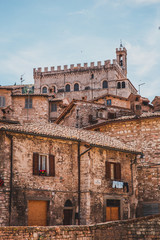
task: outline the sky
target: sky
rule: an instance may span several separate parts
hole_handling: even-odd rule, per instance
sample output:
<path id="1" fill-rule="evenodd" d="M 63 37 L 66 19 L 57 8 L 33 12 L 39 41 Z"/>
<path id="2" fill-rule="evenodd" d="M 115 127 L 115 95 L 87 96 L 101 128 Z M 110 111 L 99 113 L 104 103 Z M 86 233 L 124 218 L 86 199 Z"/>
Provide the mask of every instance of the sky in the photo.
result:
<path id="1" fill-rule="evenodd" d="M 33 76 L 33 68 L 69 65 L 78 63 L 102 61 L 103 64 L 105 60 L 116 58 L 116 48 L 120 46 L 120 40 L 127 50 L 128 72 L 128 77 L 138 91 L 141 83 L 140 94 L 145 97 L 147 97 L 152 101 L 155 96 L 160 96 L 160 0 L 62 0 L 0 0 L 0 85 L 4 86 L 6 85 L 21 84 L 20 78 L 23 74 L 24 84 L 34 83 Z"/>

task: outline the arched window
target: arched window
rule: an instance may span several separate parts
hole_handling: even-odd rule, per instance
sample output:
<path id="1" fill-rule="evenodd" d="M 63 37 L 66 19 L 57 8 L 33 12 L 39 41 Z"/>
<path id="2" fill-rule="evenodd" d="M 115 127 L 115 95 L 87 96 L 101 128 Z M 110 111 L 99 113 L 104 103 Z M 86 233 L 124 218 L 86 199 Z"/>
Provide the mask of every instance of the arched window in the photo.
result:
<path id="1" fill-rule="evenodd" d="M 79 91 L 79 85 L 80 84 L 76 83 L 74 85 L 74 91 Z"/>
<path id="2" fill-rule="evenodd" d="M 72 207 L 73 206 L 71 201 L 69 200 L 66 201 L 64 206 L 67 207 Z"/>
<path id="3" fill-rule="evenodd" d="M 117 89 L 120 89 L 121 87 L 121 82 L 118 82 L 117 85 Z"/>
<path id="4" fill-rule="evenodd" d="M 125 88 L 125 82 L 122 82 L 122 88 Z"/>
<path id="5" fill-rule="evenodd" d="M 103 81 L 103 88 L 108 88 L 108 82 L 107 81 Z"/>
<path id="6" fill-rule="evenodd" d="M 53 92 L 56 93 L 56 88 L 57 87 L 53 86 Z"/>
<path id="7" fill-rule="evenodd" d="M 42 89 L 42 93 L 47 93 L 47 87 L 43 87 Z"/>
<path id="8" fill-rule="evenodd" d="M 70 92 L 70 85 L 68 84 L 65 86 L 65 90 L 66 92 Z"/>

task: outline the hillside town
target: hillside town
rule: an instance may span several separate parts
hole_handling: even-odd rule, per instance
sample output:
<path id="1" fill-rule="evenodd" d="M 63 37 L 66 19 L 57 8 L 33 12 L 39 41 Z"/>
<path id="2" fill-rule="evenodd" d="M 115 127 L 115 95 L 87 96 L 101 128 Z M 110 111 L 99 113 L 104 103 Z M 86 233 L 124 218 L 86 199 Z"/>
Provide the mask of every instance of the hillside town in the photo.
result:
<path id="1" fill-rule="evenodd" d="M 66 66 L 49 67 L 33 69 L 34 84 L 20 85 L 0 86 L 0 214 L 0 226 L 23 226 L 86 225 L 148 216 L 160 213 L 160 96 L 156 96 L 152 102 L 147 98 L 139 94 L 132 81 L 127 78 L 127 49 L 121 45 L 116 50 L 116 59 L 93 63 L 95 62 Z"/>

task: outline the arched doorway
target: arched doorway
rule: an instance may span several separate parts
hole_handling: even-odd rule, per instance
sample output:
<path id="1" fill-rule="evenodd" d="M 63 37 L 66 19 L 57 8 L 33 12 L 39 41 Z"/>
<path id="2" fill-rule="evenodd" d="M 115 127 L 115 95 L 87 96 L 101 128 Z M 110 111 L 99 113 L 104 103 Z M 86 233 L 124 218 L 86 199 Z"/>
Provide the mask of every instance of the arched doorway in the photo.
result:
<path id="1" fill-rule="evenodd" d="M 69 200 L 68 199 L 65 203 L 63 213 L 64 214 L 63 225 L 72 225 L 72 221 L 73 211 L 73 206 L 71 201 Z"/>

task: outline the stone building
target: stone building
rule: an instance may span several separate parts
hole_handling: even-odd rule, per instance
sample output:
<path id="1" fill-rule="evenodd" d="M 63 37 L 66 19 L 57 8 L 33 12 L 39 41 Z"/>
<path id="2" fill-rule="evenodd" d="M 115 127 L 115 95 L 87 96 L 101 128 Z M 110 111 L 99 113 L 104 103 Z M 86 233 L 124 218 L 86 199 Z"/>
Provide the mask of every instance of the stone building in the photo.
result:
<path id="1" fill-rule="evenodd" d="M 58 117 L 55 122 L 57 124 L 73 127 L 80 128 L 86 127 L 94 124 L 103 122 L 108 119 L 112 119 L 118 117 L 126 115 L 132 115 L 133 113 L 130 109 L 126 107 L 128 103 L 128 107 L 130 103 L 129 100 L 127 104 L 125 103 L 125 107 L 120 107 L 121 103 L 118 96 L 117 107 L 115 103 L 115 106 L 113 100 L 113 106 L 111 103 L 112 99 L 111 95 L 107 101 L 109 101 L 109 105 L 103 103 L 105 102 L 99 103 L 89 101 L 79 100 L 73 100 L 64 110 Z M 124 100 L 127 101 L 127 99 Z"/>
<path id="2" fill-rule="evenodd" d="M 1 211 L 0 225 L 36 225 L 87 224 L 101 222 L 118 219 L 127 219 L 135 216 L 136 204 L 135 173 L 135 161 L 139 159 L 140 152 L 133 147 L 125 145 L 113 138 L 109 137 L 102 133 L 91 132 L 52 124 L 25 124 L 21 125 L 0 125 L 0 178 L 5 183 L 0 186 L 0 213 Z"/>
<path id="3" fill-rule="evenodd" d="M 56 70 L 53 66 L 49 70 L 46 66 L 43 72 L 42 68 L 34 69 L 34 81 L 35 93 L 39 93 L 54 94 L 59 98 L 68 98 L 70 102 L 72 99 L 85 100 L 90 100 L 101 95 L 106 94 L 110 94 L 127 97 L 132 93 L 136 95 L 137 91 L 133 85 L 127 77 L 127 51 L 125 47 L 121 47 L 116 49 L 116 60 L 114 59 L 112 63 L 108 60 L 104 62 L 104 66 L 99 60 L 96 66 L 94 62 L 92 62 L 89 67 L 85 62 L 83 67 L 81 64 L 77 64 L 75 67 L 74 64 L 70 65 L 70 69 L 66 64 L 63 69 L 59 65 Z"/>
<path id="4" fill-rule="evenodd" d="M 136 165 L 137 171 L 137 199 L 138 203 L 137 208 L 137 216 L 144 216 L 157 213 L 160 213 L 160 115 L 159 111 L 154 113 L 143 113 L 140 117 L 134 116 L 128 116 L 110 120 L 87 128 L 89 130 L 93 130 L 103 132 L 108 136 L 115 137 L 120 140 L 125 144 L 129 144 L 132 146 L 139 147 L 144 154 L 144 157 L 139 160 Z"/>

